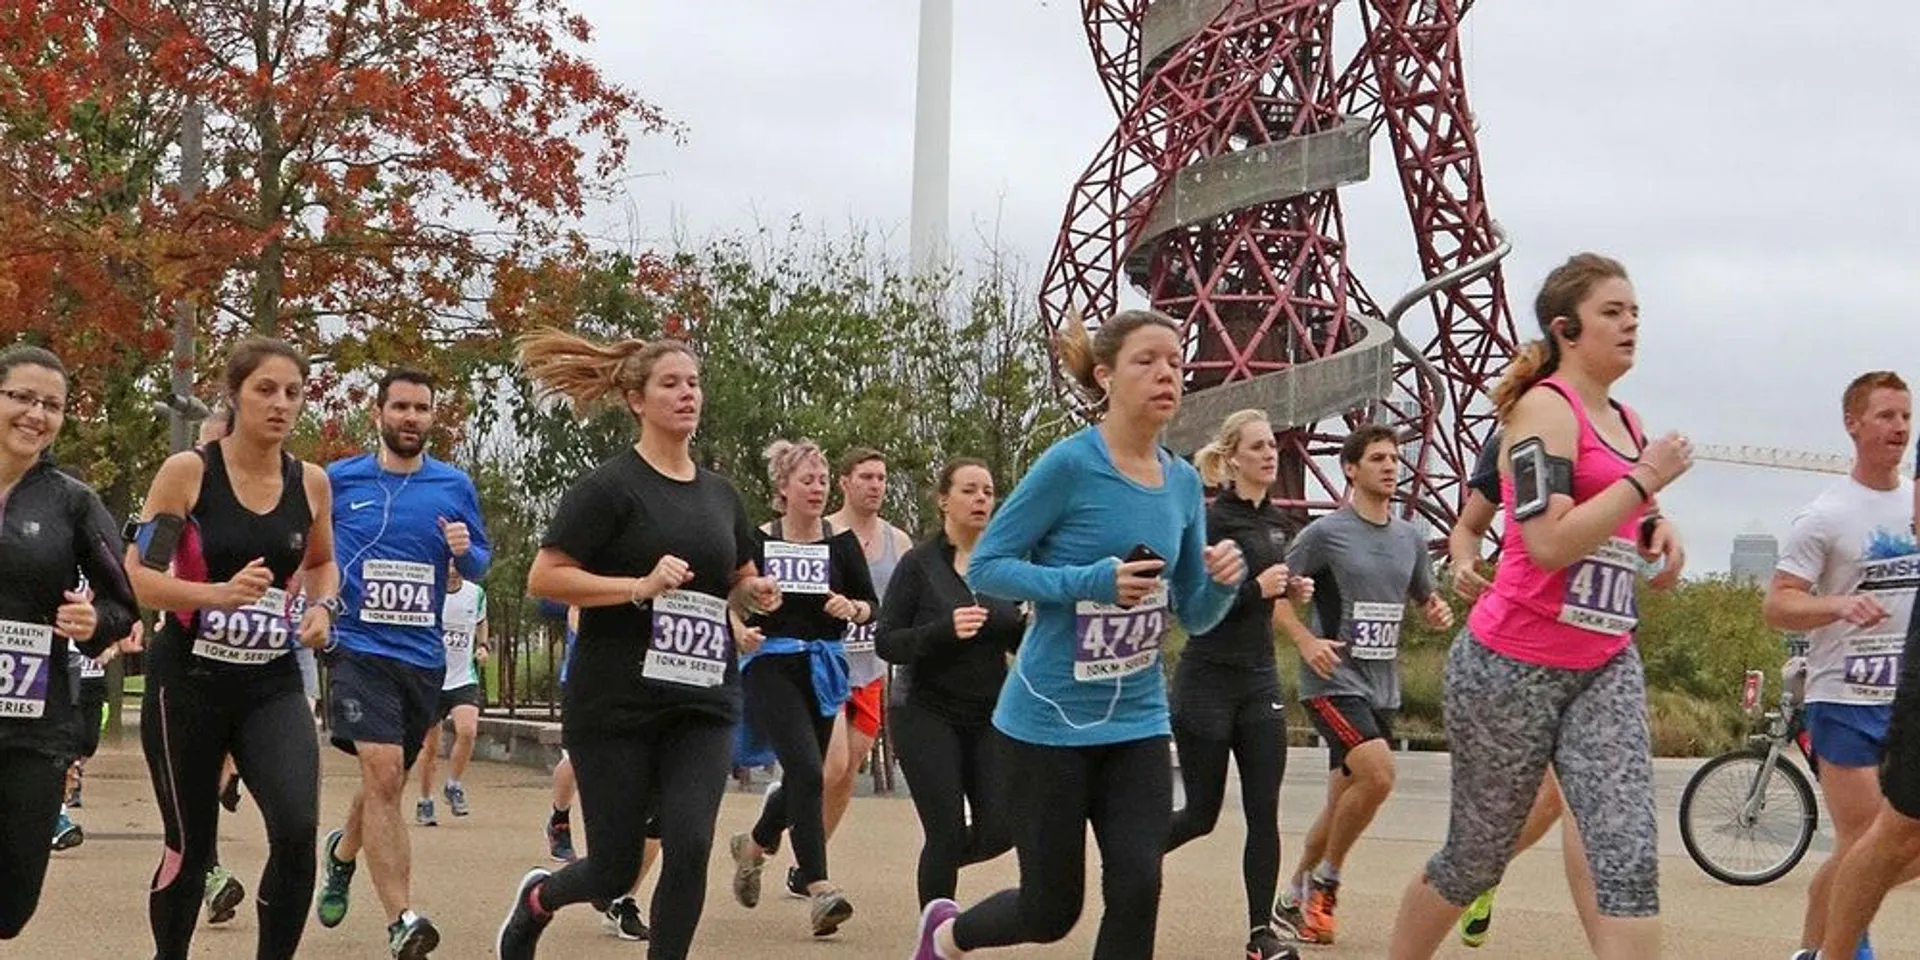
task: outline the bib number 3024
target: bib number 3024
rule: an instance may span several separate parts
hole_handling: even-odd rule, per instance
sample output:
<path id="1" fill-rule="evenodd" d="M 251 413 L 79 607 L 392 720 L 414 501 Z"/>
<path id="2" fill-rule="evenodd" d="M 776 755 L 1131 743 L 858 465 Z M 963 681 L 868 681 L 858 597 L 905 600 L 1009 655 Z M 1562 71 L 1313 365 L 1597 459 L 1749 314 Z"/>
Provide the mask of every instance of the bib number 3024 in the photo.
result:
<path id="1" fill-rule="evenodd" d="M 652 634 L 642 667 L 642 676 L 647 679 L 693 687 L 715 687 L 725 682 L 731 638 L 726 601 L 722 598 L 690 591 L 672 590 L 652 600 Z"/>

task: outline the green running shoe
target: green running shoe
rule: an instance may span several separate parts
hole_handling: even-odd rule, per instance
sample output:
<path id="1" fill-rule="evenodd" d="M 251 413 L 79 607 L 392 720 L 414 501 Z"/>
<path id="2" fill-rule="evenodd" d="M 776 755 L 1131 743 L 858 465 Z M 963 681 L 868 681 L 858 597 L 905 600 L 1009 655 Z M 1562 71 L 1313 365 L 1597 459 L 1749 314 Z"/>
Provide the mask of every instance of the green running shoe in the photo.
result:
<path id="1" fill-rule="evenodd" d="M 1477 948 L 1483 946 L 1489 938 L 1495 889 L 1490 889 L 1479 896 L 1469 905 L 1458 922 L 1458 931 L 1461 942 L 1469 948 Z"/>
<path id="2" fill-rule="evenodd" d="M 350 886 L 357 865 L 352 861 L 340 861 L 334 854 L 343 835 L 343 830 L 335 829 L 328 836 L 324 844 L 323 867 L 323 886 L 317 899 L 316 916 L 323 927 L 332 928 L 340 924 L 348 912 Z"/>

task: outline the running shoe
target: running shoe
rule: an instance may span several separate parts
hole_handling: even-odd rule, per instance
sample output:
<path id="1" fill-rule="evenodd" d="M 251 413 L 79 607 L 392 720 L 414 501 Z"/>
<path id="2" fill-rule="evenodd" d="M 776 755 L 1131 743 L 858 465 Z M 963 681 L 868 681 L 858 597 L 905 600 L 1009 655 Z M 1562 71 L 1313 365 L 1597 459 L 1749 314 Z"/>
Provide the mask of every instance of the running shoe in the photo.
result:
<path id="1" fill-rule="evenodd" d="M 84 762 L 76 761 L 73 768 L 70 787 L 65 795 L 65 805 L 72 808 L 83 808 L 82 788 L 84 779 Z"/>
<path id="2" fill-rule="evenodd" d="M 550 819 L 546 829 L 546 834 L 549 845 L 550 856 L 555 862 L 570 863 L 577 858 L 571 839 L 570 821 L 566 819 L 555 820 Z"/>
<path id="3" fill-rule="evenodd" d="M 1818 960 L 1818 952 L 1814 949 L 1799 949 L 1790 958 L 1790 960 Z"/>
<path id="4" fill-rule="evenodd" d="M 1495 889 L 1490 889 L 1477 897 L 1467 908 L 1460 918 L 1457 928 L 1461 942 L 1469 948 L 1477 948 L 1483 946 L 1489 938 Z"/>
<path id="5" fill-rule="evenodd" d="M 811 898 L 806 883 L 802 881 L 799 869 L 796 865 L 790 867 L 786 874 L 786 895 L 792 899 L 805 900 Z"/>
<path id="6" fill-rule="evenodd" d="M 603 924 L 614 936 L 627 941 L 645 941 L 649 939 L 650 932 L 642 917 L 636 901 L 632 896 L 624 896 L 614 901 L 603 910 Z"/>
<path id="7" fill-rule="evenodd" d="M 1335 943 L 1336 933 L 1335 911 L 1340 883 L 1310 875 L 1308 897 L 1304 911 L 1305 923 L 1301 932 L 1301 942 L 1323 944 Z"/>
<path id="8" fill-rule="evenodd" d="M 1299 960 L 1300 954 L 1295 948 L 1287 943 L 1270 927 L 1263 926 L 1252 931 L 1246 949 L 1246 960 Z"/>
<path id="9" fill-rule="evenodd" d="M 340 924 L 348 912 L 350 887 L 356 868 L 355 861 L 340 861 L 334 854 L 343 836 L 343 830 L 336 829 L 329 833 L 323 848 L 323 886 L 317 899 L 316 916 L 323 927 L 332 928 Z"/>
<path id="10" fill-rule="evenodd" d="M 77 847 L 84 843 L 85 837 L 83 829 L 69 817 L 63 809 L 59 816 L 51 842 L 51 850 L 62 851 Z"/>
<path id="11" fill-rule="evenodd" d="M 832 936 L 853 914 L 854 908 L 841 891 L 832 888 L 810 895 L 810 917 L 813 936 L 818 937 Z"/>
<path id="12" fill-rule="evenodd" d="M 388 926 L 389 949 L 392 960 L 423 960 L 439 945 L 440 935 L 431 921 L 411 910 L 403 911 L 400 918 Z"/>
<path id="13" fill-rule="evenodd" d="M 917 946 L 911 960 L 941 960 L 937 947 L 937 932 L 940 926 L 957 918 L 961 912 L 953 900 L 945 898 L 936 898 L 926 905 L 919 920 Z"/>
<path id="14" fill-rule="evenodd" d="M 437 818 L 434 801 L 428 797 L 422 797 L 417 800 L 416 807 L 416 824 L 420 826 L 437 826 Z"/>
<path id="15" fill-rule="evenodd" d="M 236 916 L 238 908 L 245 896 L 245 889 L 232 873 L 220 865 L 215 865 L 207 872 L 204 898 L 208 924 L 215 925 L 230 921 Z"/>
<path id="16" fill-rule="evenodd" d="M 1299 942 L 1304 942 L 1303 932 L 1305 925 L 1304 914 L 1291 886 L 1287 884 L 1280 892 L 1272 914 L 1271 927 L 1284 938 Z"/>
<path id="17" fill-rule="evenodd" d="M 470 811 L 463 785 L 450 781 L 443 786 L 443 794 L 449 805 L 452 814 L 456 817 L 466 817 Z"/>
<path id="18" fill-rule="evenodd" d="M 729 848 L 736 870 L 731 884 L 733 894 L 738 902 L 749 909 L 757 907 L 761 893 L 761 876 L 765 862 L 765 855 L 752 853 L 752 839 L 748 833 L 738 833 L 731 838 Z"/>
<path id="19" fill-rule="evenodd" d="M 508 914 L 497 934 L 496 951 L 499 960 L 534 960 L 536 948 L 541 935 L 551 919 L 551 915 L 541 916 L 534 908 L 532 900 L 538 888 L 551 874 L 545 869 L 535 868 L 524 875 L 518 886 Z"/>
<path id="20" fill-rule="evenodd" d="M 1870 943 L 1868 934 L 1863 932 L 1860 940 L 1857 945 L 1854 960 L 1874 960 L 1874 952 Z"/>
<path id="21" fill-rule="evenodd" d="M 236 812 L 241 801 L 240 786 L 240 779 L 237 773 L 226 779 L 220 797 L 220 803 L 230 813 Z"/>

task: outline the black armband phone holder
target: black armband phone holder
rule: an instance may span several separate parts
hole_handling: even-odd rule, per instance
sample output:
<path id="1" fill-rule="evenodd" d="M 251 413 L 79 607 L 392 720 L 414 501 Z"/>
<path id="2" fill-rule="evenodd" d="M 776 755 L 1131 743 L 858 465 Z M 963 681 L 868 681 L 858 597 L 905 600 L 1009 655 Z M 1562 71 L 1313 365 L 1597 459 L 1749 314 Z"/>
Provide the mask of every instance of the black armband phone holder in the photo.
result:
<path id="1" fill-rule="evenodd" d="M 142 565 L 155 570 L 166 571 L 173 561 L 186 521 L 184 517 L 172 514 L 161 514 L 147 521 L 130 523 L 125 537 L 135 545 L 138 557 Z"/>
<path id="2" fill-rule="evenodd" d="M 1572 496 L 1573 463 L 1568 459 L 1548 454 L 1543 441 L 1537 436 L 1516 441 L 1509 452 L 1514 488 L 1513 517 L 1521 522 L 1545 513 L 1553 495 Z"/>

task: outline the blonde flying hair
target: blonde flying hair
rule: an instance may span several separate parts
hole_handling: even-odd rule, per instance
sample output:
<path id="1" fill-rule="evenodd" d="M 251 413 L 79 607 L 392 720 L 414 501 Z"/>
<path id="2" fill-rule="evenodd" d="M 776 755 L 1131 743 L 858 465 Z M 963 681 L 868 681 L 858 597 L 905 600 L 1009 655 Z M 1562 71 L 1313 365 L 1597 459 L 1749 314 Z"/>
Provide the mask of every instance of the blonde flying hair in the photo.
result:
<path id="1" fill-rule="evenodd" d="M 1194 463 L 1207 487 L 1221 487 L 1232 480 L 1234 471 L 1232 460 L 1239 451 L 1242 433 L 1247 426 L 1257 423 L 1270 425 L 1270 419 L 1263 410 L 1248 408 L 1233 412 L 1225 418 L 1213 439 L 1195 454 Z"/>
<path id="2" fill-rule="evenodd" d="M 624 398 L 625 392 L 643 390 L 658 360 L 670 354 L 684 354 L 698 362 L 698 357 L 687 343 L 669 338 L 648 342 L 632 338 L 604 344 L 548 326 L 523 335 L 516 342 L 516 355 L 519 365 L 535 382 L 542 397 L 566 396 L 576 417 L 580 417 L 600 403 Z"/>
<path id="3" fill-rule="evenodd" d="M 1518 350 L 1491 396 L 1498 418 L 1504 423 L 1524 392 L 1557 371 L 1561 358 L 1558 336 L 1550 327 L 1554 319 L 1563 317 L 1569 320 L 1568 340 L 1579 334 L 1578 307 L 1596 284 L 1609 279 L 1628 279 L 1627 271 L 1619 261 L 1596 253 L 1580 253 L 1571 257 L 1547 276 L 1535 300 L 1535 315 L 1542 332 L 1542 338 L 1529 341 Z"/>
<path id="4" fill-rule="evenodd" d="M 1127 310 L 1117 313 L 1090 336 L 1078 309 L 1070 309 L 1063 330 L 1053 339 L 1059 367 L 1070 376 L 1069 386 L 1086 413 L 1104 411 L 1109 398 L 1093 374 L 1096 366 L 1116 367 L 1119 353 L 1126 340 L 1133 332 L 1148 326 L 1160 326 L 1180 335 L 1180 325 L 1166 314 L 1151 310 Z"/>
<path id="5" fill-rule="evenodd" d="M 821 447 L 813 441 L 804 439 L 797 442 L 780 439 L 772 442 L 765 450 L 772 489 L 773 508 L 778 512 L 784 513 L 787 505 L 780 488 L 801 466 L 812 460 L 816 460 L 825 468 L 830 469 L 830 465 Z"/>

